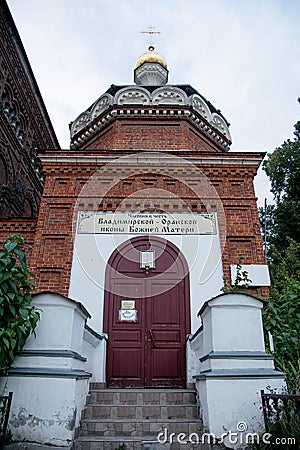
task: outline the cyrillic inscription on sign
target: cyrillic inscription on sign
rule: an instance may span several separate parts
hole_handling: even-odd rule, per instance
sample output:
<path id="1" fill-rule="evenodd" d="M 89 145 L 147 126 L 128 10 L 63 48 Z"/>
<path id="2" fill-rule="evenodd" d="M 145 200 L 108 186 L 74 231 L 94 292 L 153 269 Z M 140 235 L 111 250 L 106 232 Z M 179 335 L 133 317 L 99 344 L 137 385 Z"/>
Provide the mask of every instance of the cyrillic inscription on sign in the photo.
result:
<path id="1" fill-rule="evenodd" d="M 124 310 L 131 310 L 135 309 L 135 300 L 122 300 L 121 303 L 121 309 Z"/>
<path id="2" fill-rule="evenodd" d="M 77 233 L 82 234 L 131 234 L 136 235 L 141 234 L 164 235 L 212 235 L 216 234 L 216 217 L 214 213 L 179 213 L 175 214 L 161 213 L 97 213 L 79 212 Z"/>

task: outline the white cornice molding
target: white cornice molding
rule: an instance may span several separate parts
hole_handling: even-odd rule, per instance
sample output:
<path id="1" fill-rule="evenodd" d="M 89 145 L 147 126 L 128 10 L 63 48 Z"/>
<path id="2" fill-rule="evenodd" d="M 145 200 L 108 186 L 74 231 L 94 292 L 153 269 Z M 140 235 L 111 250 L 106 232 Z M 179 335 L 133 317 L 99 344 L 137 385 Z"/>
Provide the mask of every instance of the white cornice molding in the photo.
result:
<path id="1" fill-rule="evenodd" d="M 249 153 L 249 157 L 225 157 L 227 158 L 219 157 L 189 157 L 185 160 L 192 164 L 199 165 L 217 165 L 224 166 L 228 165 L 233 166 L 253 166 L 258 168 L 262 162 L 263 156 L 260 155 L 260 158 L 251 157 Z M 122 163 L 114 156 L 93 156 L 89 155 L 85 156 L 61 156 L 59 155 L 53 156 L 42 155 L 40 158 L 42 162 L 50 164 L 55 163 L 59 164 L 61 163 L 76 164 L 80 163 L 99 164 L 110 163 L 117 160 L 121 167 Z M 160 164 L 164 163 L 169 164 L 180 165 L 177 155 L 173 158 L 168 153 L 165 157 L 161 155 L 156 157 L 155 154 L 150 156 L 148 154 L 144 157 L 140 154 L 136 155 L 128 155 L 124 161 L 124 165 L 133 164 L 131 163 L 139 164 L 143 163 Z"/>
<path id="2" fill-rule="evenodd" d="M 145 88 L 141 86 L 127 86 L 119 90 L 114 97 L 106 93 L 95 102 L 91 110 L 87 110 L 79 115 L 71 125 L 70 131 L 71 137 L 71 147 L 76 148 L 80 145 L 112 119 L 109 112 L 105 116 L 105 111 L 115 104 L 116 114 L 119 114 L 119 107 L 132 108 L 137 107 L 134 111 L 135 115 L 143 115 L 152 114 L 154 110 L 156 115 L 168 115 L 168 111 L 161 109 L 165 107 L 174 107 L 170 114 L 174 116 L 182 114 L 182 110 L 174 108 L 181 106 L 189 108 L 183 113 L 198 128 L 219 145 L 226 151 L 228 151 L 232 141 L 228 125 L 222 116 L 216 112 L 211 112 L 205 100 L 198 94 L 187 96 L 184 90 L 177 86 L 168 86 L 170 85 L 157 88 L 151 93 Z M 131 114 L 132 109 L 125 111 L 120 111 L 120 114 Z M 152 106 L 154 109 L 147 109 Z"/>
<path id="3" fill-rule="evenodd" d="M 87 121 L 82 133 L 77 135 L 71 144 L 71 148 L 75 149 L 79 147 L 93 135 L 99 131 L 116 117 L 135 117 L 140 116 L 157 117 L 161 116 L 171 118 L 177 117 L 186 119 L 189 121 L 212 141 L 220 146 L 225 151 L 229 151 L 231 142 L 216 126 L 215 118 L 210 122 L 203 118 L 202 120 L 198 112 L 194 113 L 190 106 L 185 109 L 165 109 L 161 106 L 157 105 L 150 109 L 141 108 L 137 104 L 135 109 L 126 109 L 126 105 L 123 107 L 116 107 L 112 109 L 105 115 L 101 115 L 98 122 L 94 121 L 89 128 L 87 127 L 88 123 Z M 88 120 L 88 115 L 84 112 L 80 117 L 80 121 L 84 121 Z M 127 107 L 132 106 L 133 105 L 127 105 Z M 226 122 L 223 121 L 222 124 Z"/>

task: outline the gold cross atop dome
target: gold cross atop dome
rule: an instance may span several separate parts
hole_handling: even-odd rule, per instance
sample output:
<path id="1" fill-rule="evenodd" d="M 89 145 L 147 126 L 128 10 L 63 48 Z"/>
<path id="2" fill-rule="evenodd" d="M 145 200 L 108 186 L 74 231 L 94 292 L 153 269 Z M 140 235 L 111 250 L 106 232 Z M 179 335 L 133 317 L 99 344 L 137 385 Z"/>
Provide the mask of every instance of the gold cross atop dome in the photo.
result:
<path id="1" fill-rule="evenodd" d="M 154 35 L 157 34 L 161 34 L 162 32 L 158 30 L 156 31 L 154 26 L 150 25 L 147 29 L 148 30 L 143 30 L 139 32 L 142 34 L 148 34 L 148 44 L 150 45 L 154 45 L 155 41 L 155 39 Z"/>
<path id="2" fill-rule="evenodd" d="M 156 31 L 154 26 L 150 25 L 146 30 L 140 31 L 140 33 L 149 35 L 148 36 L 148 42 L 149 44 L 148 51 L 140 56 L 136 64 L 136 68 L 143 64 L 145 62 L 157 62 L 161 64 L 166 70 L 167 68 L 167 64 L 164 58 L 155 51 L 154 42 L 154 35 L 157 34 L 161 34 L 162 32 L 158 30 L 157 29 Z"/>

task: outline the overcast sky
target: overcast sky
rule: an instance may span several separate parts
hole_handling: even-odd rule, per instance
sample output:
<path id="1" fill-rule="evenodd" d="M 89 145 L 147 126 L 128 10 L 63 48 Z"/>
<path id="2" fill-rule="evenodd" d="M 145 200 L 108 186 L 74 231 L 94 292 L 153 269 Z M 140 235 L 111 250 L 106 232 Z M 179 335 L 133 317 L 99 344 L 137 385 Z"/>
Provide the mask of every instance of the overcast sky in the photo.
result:
<path id="1" fill-rule="evenodd" d="M 233 140 L 232 151 L 271 151 L 293 135 L 293 126 L 300 117 L 300 106 L 297 102 L 300 92 L 300 0 L 8 0 L 8 4 L 18 29 L 60 144 L 64 148 L 69 148 L 69 133 L 68 124 L 105 92 L 111 84 L 133 84 L 133 69 L 138 56 L 146 50 L 148 46 L 146 36 L 138 32 L 152 25 L 163 33 L 156 39 L 155 48 L 167 59 L 170 84 L 189 83 L 217 107 L 231 124 L 230 130 Z M 256 188 L 261 203 L 264 197 L 269 197 L 266 177 L 261 174 L 257 177 Z"/>

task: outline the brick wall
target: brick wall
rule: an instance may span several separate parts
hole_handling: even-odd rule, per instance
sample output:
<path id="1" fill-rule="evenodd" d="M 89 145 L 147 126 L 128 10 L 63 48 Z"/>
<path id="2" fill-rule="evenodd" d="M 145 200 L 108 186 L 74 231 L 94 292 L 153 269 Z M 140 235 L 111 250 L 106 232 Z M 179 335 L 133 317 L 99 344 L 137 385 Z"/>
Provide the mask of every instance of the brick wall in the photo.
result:
<path id="1" fill-rule="evenodd" d="M 0 238 L 1 246 L 5 239 L 6 239 L 12 234 L 17 234 L 24 238 L 25 243 L 31 245 L 29 246 L 34 246 L 36 223 L 37 222 L 29 219 L 1 219 Z M 26 254 L 27 258 L 27 262 L 32 270 L 32 263 L 31 258 L 32 252 L 32 248 L 27 248 Z"/>
<path id="2" fill-rule="evenodd" d="M 14 218 L 37 218 L 40 200 L 43 188 L 43 180 L 40 163 L 36 153 L 36 148 L 55 148 L 59 146 L 33 74 L 25 53 L 23 46 L 6 1 L 0 1 L 0 8 L 0 113 L 0 217 L 5 219 Z"/>
<path id="3" fill-rule="evenodd" d="M 220 155 L 220 164 L 205 164 L 204 160 L 198 167 L 216 189 L 215 193 L 198 179 L 198 174 L 193 178 L 191 172 L 184 182 L 180 181 L 183 177 L 183 168 L 176 163 L 170 173 L 165 175 L 160 174 L 161 168 L 153 168 L 152 173 L 143 173 L 126 178 L 126 170 L 118 167 L 110 170 L 103 177 L 103 171 L 97 172 L 105 167 L 101 162 L 101 158 L 95 162 L 84 162 L 83 156 L 80 163 L 75 157 L 69 162 L 44 162 L 44 169 L 46 180 L 36 231 L 32 260 L 33 268 L 38 275 L 37 284 L 38 290 L 51 290 L 67 295 L 68 293 L 73 251 L 73 240 L 78 208 L 82 210 L 107 211 L 119 210 L 134 211 L 140 210 L 178 212 L 183 211 L 191 211 L 195 212 L 214 211 L 218 213 L 223 249 L 222 259 L 225 277 L 230 280 L 230 264 L 236 264 L 242 256 L 245 264 L 265 264 L 253 183 L 258 164 L 250 165 L 224 164 L 225 155 Z M 86 192 L 81 190 L 95 173 L 94 181 Z M 193 183 L 200 185 L 201 197 L 195 194 Z M 255 290 L 255 293 L 266 294 L 266 290 Z M 86 149 L 81 155 L 89 156 Z M 221 213 L 223 207 L 225 214 L 224 218 Z M 139 166 L 142 173 L 144 167 Z"/>
<path id="4" fill-rule="evenodd" d="M 116 119 L 102 131 L 97 134 L 97 136 L 86 141 L 82 148 L 89 149 L 139 150 L 179 150 L 183 149 L 210 152 L 220 152 L 220 148 L 203 135 L 195 128 L 191 126 L 185 118 L 175 118 L 171 121 L 169 118 L 155 117 L 140 118 L 128 117 L 124 117 L 124 119 Z"/>

